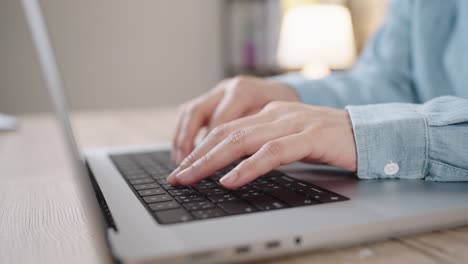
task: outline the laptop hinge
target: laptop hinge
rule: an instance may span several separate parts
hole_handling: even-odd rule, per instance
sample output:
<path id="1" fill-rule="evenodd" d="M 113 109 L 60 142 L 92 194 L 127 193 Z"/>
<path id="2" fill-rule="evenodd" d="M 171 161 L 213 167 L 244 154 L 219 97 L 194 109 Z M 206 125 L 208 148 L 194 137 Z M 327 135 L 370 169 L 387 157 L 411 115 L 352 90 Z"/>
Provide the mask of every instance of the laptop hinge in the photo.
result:
<path id="1" fill-rule="evenodd" d="M 85 162 L 89 177 L 90 177 L 94 191 L 95 191 L 97 201 L 98 201 L 100 207 L 107 226 L 107 228 L 111 228 L 115 231 L 118 231 L 117 226 L 116 228 L 115 222 L 102 192 L 97 183 L 90 167 L 88 163 L 89 162 Z"/>

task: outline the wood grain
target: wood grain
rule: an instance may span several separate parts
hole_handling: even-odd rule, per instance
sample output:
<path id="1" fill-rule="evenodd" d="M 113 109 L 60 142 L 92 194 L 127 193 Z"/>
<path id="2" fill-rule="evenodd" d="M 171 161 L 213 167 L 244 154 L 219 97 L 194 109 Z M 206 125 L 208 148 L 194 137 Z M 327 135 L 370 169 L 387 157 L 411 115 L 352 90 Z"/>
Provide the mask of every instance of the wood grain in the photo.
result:
<path id="1" fill-rule="evenodd" d="M 111 263 L 111 257 L 105 253 L 103 240 L 91 232 L 78 201 L 78 196 L 68 170 L 69 164 L 64 155 L 63 143 L 60 139 L 57 126 L 53 118 L 46 114 L 19 116 L 20 128 L 16 132 L 0 133 L 0 221 L 0 263 Z M 304 254 L 254 262 L 253 263 L 295 264 L 314 263 L 468 263 L 468 227 L 447 230 L 389 240 L 341 249 L 311 252 Z M 81 112 L 73 115 L 74 125 L 79 143 L 81 147 L 112 146 L 131 144 L 148 144 L 170 141 L 176 118 L 174 109 L 145 109 L 108 112 Z"/>

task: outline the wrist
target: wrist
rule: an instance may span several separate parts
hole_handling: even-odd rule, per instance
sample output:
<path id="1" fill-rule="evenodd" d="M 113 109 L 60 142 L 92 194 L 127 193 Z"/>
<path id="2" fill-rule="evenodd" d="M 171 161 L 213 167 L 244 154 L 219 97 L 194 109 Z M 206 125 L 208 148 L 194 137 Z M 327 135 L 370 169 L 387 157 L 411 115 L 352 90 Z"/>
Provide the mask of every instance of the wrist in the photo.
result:
<path id="1" fill-rule="evenodd" d="M 270 98 L 270 101 L 282 101 L 297 102 L 301 102 L 300 96 L 299 95 L 295 89 L 289 85 L 284 83 L 275 82 L 271 81 L 271 84 L 276 92 L 274 93 L 267 92 L 267 96 L 271 97 Z"/>
<path id="2" fill-rule="evenodd" d="M 345 133 L 350 134 L 352 138 L 351 144 L 349 145 L 353 146 L 349 149 L 350 153 L 349 156 L 352 157 L 346 164 L 344 164 L 346 170 L 354 172 L 357 172 L 358 164 L 358 154 L 356 144 L 356 140 L 350 114 L 347 110 L 342 110 L 345 114 L 345 120 L 346 126 L 345 124 L 344 129 Z"/>

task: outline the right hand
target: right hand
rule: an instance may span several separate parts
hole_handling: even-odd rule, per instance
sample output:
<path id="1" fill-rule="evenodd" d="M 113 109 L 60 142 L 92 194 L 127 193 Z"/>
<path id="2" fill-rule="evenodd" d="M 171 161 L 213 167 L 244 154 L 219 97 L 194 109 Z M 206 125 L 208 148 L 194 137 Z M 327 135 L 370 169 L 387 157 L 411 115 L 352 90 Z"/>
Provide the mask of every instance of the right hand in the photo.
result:
<path id="1" fill-rule="evenodd" d="M 272 101 L 300 101 L 299 97 L 293 89 L 287 85 L 260 78 L 239 76 L 234 78 L 221 81 L 217 86 L 208 92 L 182 105 L 179 110 L 179 114 L 175 136 L 173 142 L 173 159 L 178 164 L 194 149 L 195 143 L 195 139 L 201 128 L 207 127 L 209 132 L 213 128 L 219 125 L 260 111 L 265 105 Z"/>

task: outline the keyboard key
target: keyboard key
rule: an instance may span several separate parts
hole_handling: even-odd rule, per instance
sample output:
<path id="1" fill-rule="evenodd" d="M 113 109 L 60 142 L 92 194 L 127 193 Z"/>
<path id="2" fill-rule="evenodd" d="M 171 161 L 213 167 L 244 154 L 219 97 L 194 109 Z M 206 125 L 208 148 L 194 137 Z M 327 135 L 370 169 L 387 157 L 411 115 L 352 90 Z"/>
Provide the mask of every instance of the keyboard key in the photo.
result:
<path id="1" fill-rule="evenodd" d="M 208 201 L 201 201 L 199 202 L 186 203 L 182 205 L 188 210 L 191 211 L 193 211 L 207 209 L 214 208 L 215 206 L 214 204 Z"/>
<path id="2" fill-rule="evenodd" d="M 219 183 L 219 181 L 225 174 L 226 173 L 217 172 L 215 173 L 211 176 L 208 178 L 211 179 L 213 182 L 218 183 Z"/>
<path id="3" fill-rule="evenodd" d="M 212 181 L 208 178 L 206 178 L 198 182 L 198 184 L 202 184 L 210 183 L 214 182 Z"/>
<path id="4" fill-rule="evenodd" d="M 259 191 L 259 190 L 253 187 L 248 187 L 244 188 L 245 186 L 243 187 L 232 191 L 234 194 L 239 195 L 239 196 L 243 194 L 254 193 L 258 193 Z"/>
<path id="5" fill-rule="evenodd" d="M 342 197 L 342 196 L 330 193 L 324 194 L 326 193 L 321 193 L 323 194 L 316 194 L 309 196 L 312 198 L 322 203 L 327 203 L 341 201 L 349 200 L 348 198 Z"/>
<path id="6" fill-rule="evenodd" d="M 208 195 L 220 194 L 224 194 L 227 193 L 226 189 L 219 187 L 215 187 L 217 188 L 213 188 L 207 189 L 199 190 L 200 193 Z"/>
<path id="7" fill-rule="evenodd" d="M 241 201 L 233 201 L 235 202 L 220 203 L 217 205 L 229 214 L 236 214 L 249 213 L 257 211 L 254 207 L 245 202 Z"/>
<path id="8" fill-rule="evenodd" d="M 186 189 L 188 187 L 184 186 L 173 186 L 169 184 L 163 184 L 160 186 L 166 190 L 182 189 Z"/>
<path id="9" fill-rule="evenodd" d="M 166 192 L 161 188 L 156 188 L 152 189 L 147 189 L 138 191 L 139 195 L 142 196 L 147 196 L 154 195 L 165 194 Z"/>
<path id="10" fill-rule="evenodd" d="M 167 180 L 166 179 L 167 175 L 168 176 L 167 174 L 166 177 L 162 178 L 155 180 L 160 184 L 168 184 Z"/>
<path id="11" fill-rule="evenodd" d="M 124 178 L 127 178 L 128 180 L 132 180 L 146 178 L 149 176 L 145 173 L 139 173 L 137 174 L 125 174 L 128 175 Z"/>
<path id="12" fill-rule="evenodd" d="M 268 210 L 279 209 L 287 207 L 284 203 L 277 200 L 267 195 L 262 195 L 258 196 L 252 196 L 246 199 L 249 202 L 259 209 L 262 210 Z"/>
<path id="13" fill-rule="evenodd" d="M 146 184 L 137 184 L 133 186 L 136 190 L 142 190 L 155 188 L 159 188 L 159 185 L 155 183 L 148 183 Z"/>
<path id="14" fill-rule="evenodd" d="M 150 178 L 142 178 L 140 179 L 130 180 L 130 182 L 132 185 L 141 184 L 154 183 L 154 180 Z"/>
<path id="15" fill-rule="evenodd" d="M 311 186 L 311 184 L 304 182 L 296 181 L 295 184 L 306 188 Z"/>
<path id="16" fill-rule="evenodd" d="M 278 185 L 282 186 L 293 183 L 294 181 L 293 179 L 285 176 L 273 176 L 268 179 L 273 182 L 278 184 Z"/>
<path id="17" fill-rule="evenodd" d="M 214 194 L 212 195 L 207 195 L 208 199 L 215 203 L 220 203 L 234 201 L 238 200 L 238 198 L 232 194 Z"/>
<path id="18" fill-rule="evenodd" d="M 323 191 L 318 188 L 314 187 L 309 187 L 309 190 L 317 193 L 323 193 Z"/>
<path id="19" fill-rule="evenodd" d="M 261 186 L 255 186 L 253 187 L 260 191 L 265 192 L 281 189 L 283 187 L 280 187 L 280 186 L 273 183 L 270 184 Z"/>
<path id="20" fill-rule="evenodd" d="M 213 208 L 213 209 L 202 210 L 198 211 L 193 211 L 192 214 L 198 219 L 206 219 L 216 217 L 218 217 L 226 215 L 221 209 L 217 208 Z"/>
<path id="21" fill-rule="evenodd" d="M 252 186 L 258 189 L 267 189 L 272 188 L 278 186 L 276 183 L 268 182 L 264 180 L 265 181 L 260 182 L 256 182 L 252 183 Z"/>
<path id="22" fill-rule="evenodd" d="M 149 204 L 149 207 L 154 211 L 166 210 L 170 209 L 179 208 L 180 206 L 179 204 L 174 201 L 167 201 L 165 202 L 153 203 Z"/>
<path id="23" fill-rule="evenodd" d="M 286 187 L 296 192 L 300 193 L 304 195 L 306 195 L 311 192 L 310 191 L 309 187 L 301 183 L 297 182 L 289 184 L 285 185 L 288 186 Z"/>
<path id="24" fill-rule="evenodd" d="M 176 223 L 189 221 L 193 219 L 193 217 L 185 210 L 180 208 L 178 209 L 166 210 L 162 211 L 158 211 L 154 213 L 157 218 L 160 222 L 160 223 L 165 224 Z"/>
<path id="25" fill-rule="evenodd" d="M 348 198 L 338 195 L 331 195 L 330 197 L 329 195 L 329 200 L 326 202 L 330 201 L 328 202 L 333 202 L 342 201 L 349 200 Z M 323 202 L 325 202 L 324 200 Z"/>
<path id="26" fill-rule="evenodd" d="M 195 202 L 202 201 L 206 201 L 207 199 L 203 196 L 199 194 L 189 194 L 191 195 L 186 195 L 176 196 L 174 197 L 178 202 L 183 203 Z"/>
<path id="27" fill-rule="evenodd" d="M 193 189 L 187 188 L 183 189 L 176 189 L 167 191 L 173 196 L 177 196 L 186 195 L 194 194 L 196 193 Z"/>
<path id="28" fill-rule="evenodd" d="M 166 190 L 171 190 L 175 189 L 175 186 L 173 186 L 169 184 L 161 184 L 161 187 Z"/>
<path id="29" fill-rule="evenodd" d="M 216 183 L 208 181 L 204 182 L 203 182 L 193 185 L 192 187 L 198 190 L 198 191 L 212 188 L 218 187 L 218 185 Z"/>
<path id="30" fill-rule="evenodd" d="M 167 177 L 170 173 L 171 172 L 159 171 L 157 172 L 149 172 L 148 174 L 155 180 L 159 180 L 166 179 Z"/>
<path id="31" fill-rule="evenodd" d="M 248 199 L 254 197 L 263 195 L 262 193 L 253 191 L 253 192 L 244 193 L 239 195 L 240 198 L 243 199 Z"/>
<path id="32" fill-rule="evenodd" d="M 265 184 L 270 182 L 265 178 L 267 177 L 260 177 L 251 182 L 252 185 L 256 184 L 260 184 L 264 183 Z"/>
<path id="33" fill-rule="evenodd" d="M 270 191 L 267 193 L 286 203 L 292 206 L 299 206 L 313 204 L 317 204 L 318 202 L 310 198 L 306 197 L 287 189 L 278 189 L 280 190 L 276 190 Z"/>
<path id="34" fill-rule="evenodd" d="M 244 186 L 243 186 L 235 190 L 238 191 L 243 191 L 247 192 L 248 191 L 253 190 L 253 186 L 249 184 Z"/>
<path id="35" fill-rule="evenodd" d="M 166 194 L 160 194 L 162 195 L 147 196 L 143 197 L 144 201 L 148 203 L 154 203 L 158 202 L 169 201 L 173 200 L 172 197 Z"/>

